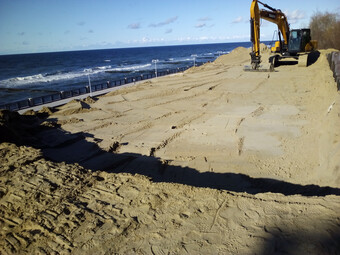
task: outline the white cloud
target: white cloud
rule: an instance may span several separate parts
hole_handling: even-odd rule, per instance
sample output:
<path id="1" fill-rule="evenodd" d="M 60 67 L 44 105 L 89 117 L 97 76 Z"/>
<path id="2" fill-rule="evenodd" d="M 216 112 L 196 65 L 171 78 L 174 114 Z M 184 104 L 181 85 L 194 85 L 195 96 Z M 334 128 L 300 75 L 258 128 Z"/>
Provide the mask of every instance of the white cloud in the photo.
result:
<path id="1" fill-rule="evenodd" d="M 178 38 L 174 41 L 177 42 L 181 43 L 190 42 L 224 42 L 229 41 L 242 40 L 249 39 L 249 35 L 234 35 L 230 36 L 209 36 L 191 37 L 184 37 Z"/>
<path id="2" fill-rule="evenodd" d="M 297 23 L 300 20 L 302 20 L 306 18 L 306 16 L 304 12 L 299 10 L 287 11 L 288 10 L 284 11 L 285 15 L 287 16 L 288 22 L 288 23 L 293 24 Z"/>
<path id="3" fill-rule="evenodd" d="M 244 17 L 240 16 L 238 17 L 231 22 L 233 23 L 239 23 L 243 22 L 243 18 Z"/>
<path id="4" fill-rule="evenodd" d="M 133 45 L 137 45 L 144 44 L 142 45 L 155 44 L 164 42 L 164 38 L 151 38 L 144 36 L 146 37 L 144 37 L 140 39 L 135 40 L 131 40 L 127 41 L 127 44 Z"/>
<path id="5" fill-rule="evenodd" d="M 164 26 L 170 24 L 174 22 L 178 19 L 178 16 L 176 16 L 174 17 L 168 18 L 167 20 L 157 23 L 153 23 L 148 26 L 152 27 L 159 27 Z"/>
<path id="6" fill-rule="evenodd" d="M 202 17 L 197 20 L 199 21 L 209 21 L 212 19 L 209 17 Z"/>
<path id="7" fill-rule="evenodd" d="M 172 33 L 173 29 L 168 29 L 164 32 L 167 34 Z"/>
<path id="8" fill-rule="evenodd" d="M 199 23 L 195 25 L 195 28 L 202 28 L 206 26 L 206 23 Z"/>
<path id="9" fill-rule="evenodd" d="M 179 37 L 171 39 L 166 39 L 162 37 L 150 37 L 146 36 L 138 39 L 133 40 L 121 41 L 112 42 L 113 47 L 118 47 L 116 46 L 123 47 L 149 46 L 172 45 L 177 45 L 197 43 L 218 43 L 236 41 L 244 41 L 249 40 L 249 34 L 243 34 L 245 35 L 239 34 L 241 35 L 221 36 L 209 36 L 205 35 L 199 36 L 191 36 Z M 108 45 L 104 46 L 100 48 L 108 47 Z"/>
<path id="10" fill-rule="evenodd" d="M 143 37 L 141 41 L 144 43 L 150 42 L 151 41 L 150 38 L 146 37 Z"/>
<path id="11" fill-rule="evenodd" d="M 200 42 L 201 41 L 204 41 L 209 40 L 209 37 L 207 36 L 203 36 L 199 37 Z"/>
<path id="12" fill-rule="evenodd" d="M 128 27 L 130 29 L 140 29 L 141 25 L 140 27 L 140 23 L 131 23 L 133 24 L 129 24 Z"/>

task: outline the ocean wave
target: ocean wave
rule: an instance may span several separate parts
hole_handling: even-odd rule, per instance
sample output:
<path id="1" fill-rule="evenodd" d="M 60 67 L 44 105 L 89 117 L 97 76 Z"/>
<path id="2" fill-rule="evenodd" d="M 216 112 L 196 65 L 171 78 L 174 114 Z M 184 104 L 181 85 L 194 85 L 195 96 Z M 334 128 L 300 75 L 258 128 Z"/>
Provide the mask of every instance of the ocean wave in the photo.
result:
<path id="1" fill-rule="evenodd" d="M 202 59 L 200 60 L 205 59 L 212 59 L 213 61 L 214 57 L 210 56 L 201 56 L 198 58 L 195 59 Z"/>
<path id="2" fill-rule="evenodd" d="M 107 65 L 109 66 L 103 66 L 95 67 L 94 70 L 102 70 L 111 69 L 111 65 Z"/>
<path id="3" fill-rule="evenodd" d="M 44 83 L 48 83 L 58 81 L 75 79 L 86 75 L 85 73 L 81 72 L 70 72 L 68 73 L 58 72 L 46 74 L 39 74 L 22 77 L 15 77 L 0 81 L 0 86 L 9 88 L 10 87 L 19 87 L 28 85 Z"/>
<path id="4" fill-rule="evenodd" d="M 0 87 L 6 87 L 4 88 L 15 87 L 20 87 L 28 85 L 29 86 L 33 84 L 37 84 L 57 82 L 61 82 L 69 80 L 80 79 L 84 78 L 88 75 L 99 75 L 99 76 L 103 73 L 123 73 L 138 72 L 153 69 L 151 62 L 147 64 L 137 65 L 133 65 L 117 67 L 112 67 L 111 65 L 99 66 L 90 68 L 86 68 L 82 70 L 76 71 L 58 71 L 44 74 L 40 74 L 18 77 L 11 78 L 4 80 L 0 80 Z"/>
<path id="5" fill-rule="evenodd" d="M 42 76 L 47 76 L 45 77 L 49 76 L 60 75 L 64 73 L 67 73 L 67 71 L 54 71 L 56 72 L 47 73 Z"/>
<path id="6" fill-rule="evenodd" d="M 221 53 L 221 55 L 225 54 L 229 54 L 231 52 L 229 51 L 221 51 L 220 55 Z M 216 54 L 219 55 L 219 53 Z"/>
<path id="7" fill-rule="evenodd" d="M 150 63 L 146 64 L 140 65 L 135 65 L 119 67 L 113 68 L 109 70 L 106 71 L 126 72 L 137 71 L 151 69 L 149 68 L 153 65 Z"/>
<path id="8" fill-rule="evenodd" d="M 113 67 L 110 65 L 106 65 L 108 66 L 100 66 L 96 67 L 88 68 L 83 69 L 83 72 L 87 74 L 86 75 L 91 73 L 94 74 L 99 73 L 103 71 L 111 69 Z"/>
<path id="9" fill-rule="evenodd" d="M 167 62 L 164 64 L 174 65 L 178 65 L 183 63 L 183 61 L 170 61 L 172 62 Z"/>
<path id="10" fill-rule="evenodd" d="M 169 58 L 169 59 L 164 61 L 160 61 L 160 64 L 175 64 L 173 65 L 186 63 L 194 60 L 192 59 L 194 58 L 183 57 L 180 57 L 176 58 Z"/>
<path id="11" fill-rule="evenodd" d="M 36 74 L 38 75 L 33 75 L 21 77 L 16 77 L 8 79 L 9 81 L 13 82 L 28 81 L 32 81 L 38 79 L 42 79 L 43 77 L 43 75 L 41 74 Z"/>
<path id="12" fill-rule="evenodd" d="M 99 80 L 103 77 L 108 77 L 109 73 L 125 74 L 128 73 L 139 73 L 148 72 L 154 70 L 156 64 L 150 63 L 136 63 L 132 64 L 131 61 L 127 61 L 118 65 L 118 66 L 110 63 L 96 66 L 90 66 L 77 70 L 72 70 L 60 69 L 50 70 L 45 73 L 39 73 L 31 75 L 14 77 L 3 80 L 0 80 L 0 87 L 5 88 L 18 88 L 26 86 L 44 86 L 44 84 L 58 85 L 67 83 L 70 79 L 70 84 L 75 82 L 77 83 L 86 81 L 89 74 L 95 80 Z M 157 65 L 158 70 L 169 69 L 179 66 L 190 65 L 194 62 L 194 57 L 188 56 L 174 57 L 170 56 L 164 59 L 160 59 Z M 196 61 L 202 61 L 209 60 L 214 54 L 210 52 L 200 53 L 196 58 Z M 103 58 L 102 61 L 109 62 L 108 59 Z M 116 76 L 112 76 L 113 80 Z"/>

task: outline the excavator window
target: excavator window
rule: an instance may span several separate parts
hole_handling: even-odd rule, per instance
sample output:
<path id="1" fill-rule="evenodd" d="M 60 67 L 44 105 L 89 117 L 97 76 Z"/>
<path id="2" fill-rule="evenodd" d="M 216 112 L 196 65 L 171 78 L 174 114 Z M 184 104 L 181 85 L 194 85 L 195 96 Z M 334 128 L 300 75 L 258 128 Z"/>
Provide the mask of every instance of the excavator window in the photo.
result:
<path id="1" fill-rule="evenodd" d="M 301 45 L 301 41 L 302 35 L 300 30 L 292 30 L 289 37 L 288 48 L 289 53 L 294 54 L 298 53 L 300 51 Z"/>
<path id="2" fill-rule="evenodd" d="M 302 36 L 301 51 L 305 51 L 305 48 L 307 44 L 311 41 L 310 30 L 311 29 L 304 29 L 302 30 L 303 32 Z"/>

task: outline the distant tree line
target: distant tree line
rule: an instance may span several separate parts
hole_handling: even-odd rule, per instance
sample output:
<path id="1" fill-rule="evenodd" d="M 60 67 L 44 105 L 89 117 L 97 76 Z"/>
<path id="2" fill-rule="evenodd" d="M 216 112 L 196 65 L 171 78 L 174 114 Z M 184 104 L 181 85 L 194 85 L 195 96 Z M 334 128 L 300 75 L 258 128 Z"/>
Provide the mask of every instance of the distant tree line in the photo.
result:
<path id="1" fill-rule="evenodd" d="M 317 12 L 311 17 L 309 26 L 311 30 L 311 35 L 313 40 L 318 40 L 318 49 L 323 49 L 332 48 L 340 50 L 340 21 L 339 14 L 326 12 L 325 13 Z"/>

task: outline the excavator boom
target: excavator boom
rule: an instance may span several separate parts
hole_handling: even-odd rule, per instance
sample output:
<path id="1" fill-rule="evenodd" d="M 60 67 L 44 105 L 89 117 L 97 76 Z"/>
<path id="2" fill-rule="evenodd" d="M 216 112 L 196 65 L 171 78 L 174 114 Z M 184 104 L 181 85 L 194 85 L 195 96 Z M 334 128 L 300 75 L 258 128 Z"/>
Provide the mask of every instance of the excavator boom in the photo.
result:
<path id="1" fill-rule="evenodd" d="M 273 71 L 273 67 L 269 65 L 265 67 L 260 65 L 261 61 L 260 48 L 260 20 L 261 18 L 273 23 L 277 24 L 278 28 L 281 33 L 283 37 L 283 44 L 280 48 L 286 49 L 288 44 L 289 36 L 289 31 L 290 31 L 286 16 L 281 10 L 272 7 L 257 0 L 253 0 L 251 4 L 250 12 L 251 40 L 252 44 L 251 61 L 251 69 L 261 71 Z M 268 9 L 259 9 L 259 3 Z M 250 67 L 246 67 L 245 70 L 250 69 Z M 259 70 L 260 68 L 265 70 Z"/>
<path id="2" fill-rule="evenodd" d="M 261 62 L 260 49 L 260 39 L 259 41 L 260 35 L 260 14 L 258 5 L 257 1 L 252 1 L 250 11 L 250 18 L 251 16 L 250 23 L 251 33 L 252 51 L 251 55 L 252 63 L 251 61 L 252 67 L 252 69 L 256 69 Z"/>

